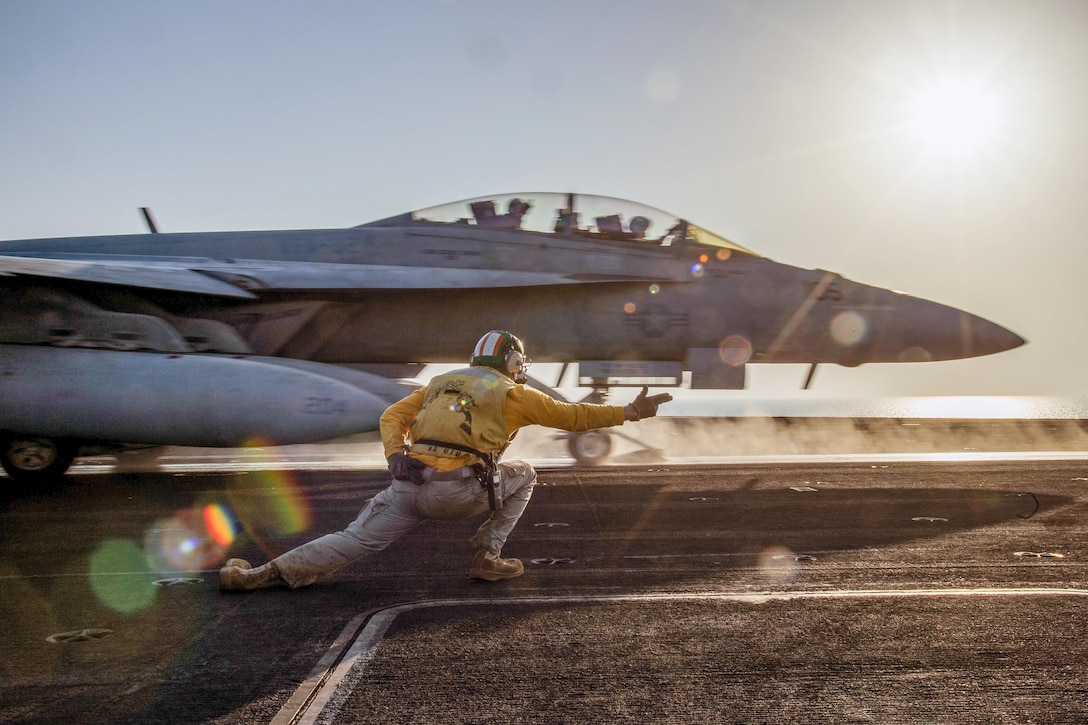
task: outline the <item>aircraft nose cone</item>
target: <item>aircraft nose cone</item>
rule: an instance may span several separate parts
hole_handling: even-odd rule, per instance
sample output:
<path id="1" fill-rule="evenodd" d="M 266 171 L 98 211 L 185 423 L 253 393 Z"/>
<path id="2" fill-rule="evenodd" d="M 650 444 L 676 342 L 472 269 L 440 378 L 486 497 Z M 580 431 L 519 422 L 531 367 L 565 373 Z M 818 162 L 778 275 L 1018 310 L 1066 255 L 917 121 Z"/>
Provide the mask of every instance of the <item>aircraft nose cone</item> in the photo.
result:
<path id="1" fill-rule="evenodd" d="M 1006 351 L 1025 344 L 1025 339 L 1005 327 L 973 314 L 950 307 L 941 306 L 929 308 L 932 314 L 917 318 L 923 324 L 915 328 L 919 340 L 925 340 L 907 351 L 924 351 L 921 360 L 948 360 L 972 358 Z M 900 360 L 914 360 L 910 355 L 901 354 Z"/>
<path id="2" fill-rule="evenodd" d="M 954 307 L 897 293 L 884 299 L 886 308 L 891 314 L 875 326 L 876 334 L 870 350 L 874 358 L 903 362 L 916 362 L 963 359 L 998 353 L 1024 345 L 1025 339 L 1012 331 L 987 319 Z"/>
<path id="3" fill-rule="evenodd" d="M 980 317 L 966 313 L 961 313 L 965 319 L 963 325 L 964 331 L 962 336 L 964 348 L 964 357 L 987 355 L 1012 349 L 1023 345 L 1027 342 L 1023 337 L 1002 326 Z"/>

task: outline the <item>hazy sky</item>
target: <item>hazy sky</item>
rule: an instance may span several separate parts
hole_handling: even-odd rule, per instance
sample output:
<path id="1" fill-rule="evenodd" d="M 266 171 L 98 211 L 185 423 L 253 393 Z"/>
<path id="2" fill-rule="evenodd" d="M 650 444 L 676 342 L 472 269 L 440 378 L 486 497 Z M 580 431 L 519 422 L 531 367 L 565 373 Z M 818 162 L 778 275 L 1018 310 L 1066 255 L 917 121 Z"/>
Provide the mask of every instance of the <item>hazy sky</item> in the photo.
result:
<path id="1" fill-rule="evenodd" d="M 555 190 L 619 196 L 673 212 L 780 262 L 841 272 L 846 277 L 951 304 L 1003 324 L 1030 340 L 1019 350 L 967 361 L 819 369 L 812 392 L 831 395 L 1027 394 L 1084 396 L 1088 340 L 1088 2 L 1032 0 L 961 2 L 834 0 L 611 2 L 578 1 L 222 2 L 0 0 L 0 239 L 142 232 L 139 206 L 151 206 L 162 230 L 191 231 L 351 226 L 412 209 L 493 193 Z M 757 366 L 749 375 L 752 393 L 782 393 L 800 385 L 805 368 Z"/>

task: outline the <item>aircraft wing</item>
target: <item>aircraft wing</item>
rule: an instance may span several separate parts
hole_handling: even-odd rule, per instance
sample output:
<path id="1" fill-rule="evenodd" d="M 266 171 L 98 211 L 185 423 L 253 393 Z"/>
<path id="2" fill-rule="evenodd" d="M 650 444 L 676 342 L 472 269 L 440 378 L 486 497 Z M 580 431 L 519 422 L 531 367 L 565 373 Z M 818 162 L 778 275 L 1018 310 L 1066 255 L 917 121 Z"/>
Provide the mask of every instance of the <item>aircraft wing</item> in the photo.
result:
<path id="1" fill-rule="evenodd" d="M 5 256 L 0 256 L 0 276 L 22 276 L 72 280 L 76 281 L 235 297 L 254 298 L 252 293 L 194 270 L 182 267 L 148 266 L 135 261 L 125 262 L 113 262 Z"/>
<path id="2" fill-rule="evenodd" d="M 213 260 L 158 257 L 132 258 L 105 258 L 101 255 L 60 258 L 47 258 L 0 255 L 0 276 L 21 276 L 63 279 L 84 282 L 253 299 L 257 290 L 402 289 L 462 289 L 541 286 L 617 281 L 638 281 L 639 277 L 585 273 L 538 272 L 515 270 L 317 263 Z"/>
<path id="3" fill-rule="evenodd" d="M 249 268 L 240 263 L 215 267 L 201 266 L 200 271 L 226 279 L 235 276 L 243 276 L 249 282 L 248 289 L 291 290 L 322 289 L 462 289 L 545 286 L 610 281 L 636 281 L 642 277 L 596 275 L 573 272 L 540 272 L 520 270 L 396 265 L 307 263 L 288 262 L 271 265 L 260 261 Z"/>

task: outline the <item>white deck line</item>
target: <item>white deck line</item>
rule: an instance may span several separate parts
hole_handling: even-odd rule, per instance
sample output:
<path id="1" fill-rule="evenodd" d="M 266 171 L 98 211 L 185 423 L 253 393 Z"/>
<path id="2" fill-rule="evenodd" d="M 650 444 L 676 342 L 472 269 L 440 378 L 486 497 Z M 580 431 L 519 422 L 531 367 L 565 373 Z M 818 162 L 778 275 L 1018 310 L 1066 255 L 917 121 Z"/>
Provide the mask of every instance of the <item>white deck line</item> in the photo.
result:
<path id="1" fill-rule="evenodd" d="M 668 457 L 659 461 L 630 463 L 616 462 L 617 466 L 718 465 L 849 463 L 968 462 L 1088 460 L 1088 451 L 953 451 L 949 452 L 911 452 L 820 454 L 783 454 L 716 456 Z M 379 460 L 308 460 L 301 458 L 290 460 L 245 461 L 219 459 L 203 462 L 197 457 L 187 461 L 158 464 L 145 470 L 161 473 L 227 473 L 290 470 L 367 471 L 381 471 L 385 468 Z M 75 464 L 70 470 L 70 475 L 96 475 L 113 474 L 125 471 L 112 463 L 88 463 Z M 540 468 L 572 468 L 575 460 L 567 458 L 538 458 L 526 456 L 522 459 Z M 136 466 L 133 471 L 144 470 Z M 0 471 L 0 478 L 7 476 Z"/>
<path id="2" fill-rule="evenodd" d="M 772 601 L 831 599 L 975 597 L 1088 596 L 1088 588 L 1010 588 L 873 589 L 817 591 L 667 593 L 603 595 L 576 595 L 548 597 L 449 599 L 423 601 L 392 606 L 374 612 L 360 632 L 359 627 L 366 614 L 358 615 L 349 624 L 315 669 L 272 720 L 271 725 L 331 725 L 363 676 L 366 666 L 373 658 L 388 628 L 400 613 L 440 607 L 622 602 L 697 601 L 727 601 L 757 605 Z M 359 632 L 341 659 L 346 641 L 353 632 Z"/>

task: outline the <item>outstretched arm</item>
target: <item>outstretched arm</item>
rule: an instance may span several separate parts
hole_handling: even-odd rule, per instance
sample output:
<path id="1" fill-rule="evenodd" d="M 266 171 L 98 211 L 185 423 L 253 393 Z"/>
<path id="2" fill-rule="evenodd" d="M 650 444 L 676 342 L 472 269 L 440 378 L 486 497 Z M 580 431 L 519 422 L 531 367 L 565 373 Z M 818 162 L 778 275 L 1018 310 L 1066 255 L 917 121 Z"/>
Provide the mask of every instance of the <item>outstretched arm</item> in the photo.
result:
<path id="1" fill-rule="evenodd" d="M 647 389 L 633 402 L 625 406 L 582 403 L 568 403 L 555 400 L 543 392 L 524 386 L 516 386 L 508 395 L 506 405 L 506 421 L 511 433 L 523 426 L 534 424 L 575 432 L 617 425 L 655 415 L 659 405 L 672 399 L 670 394 L 661 394 L 647 397 Z"/>

